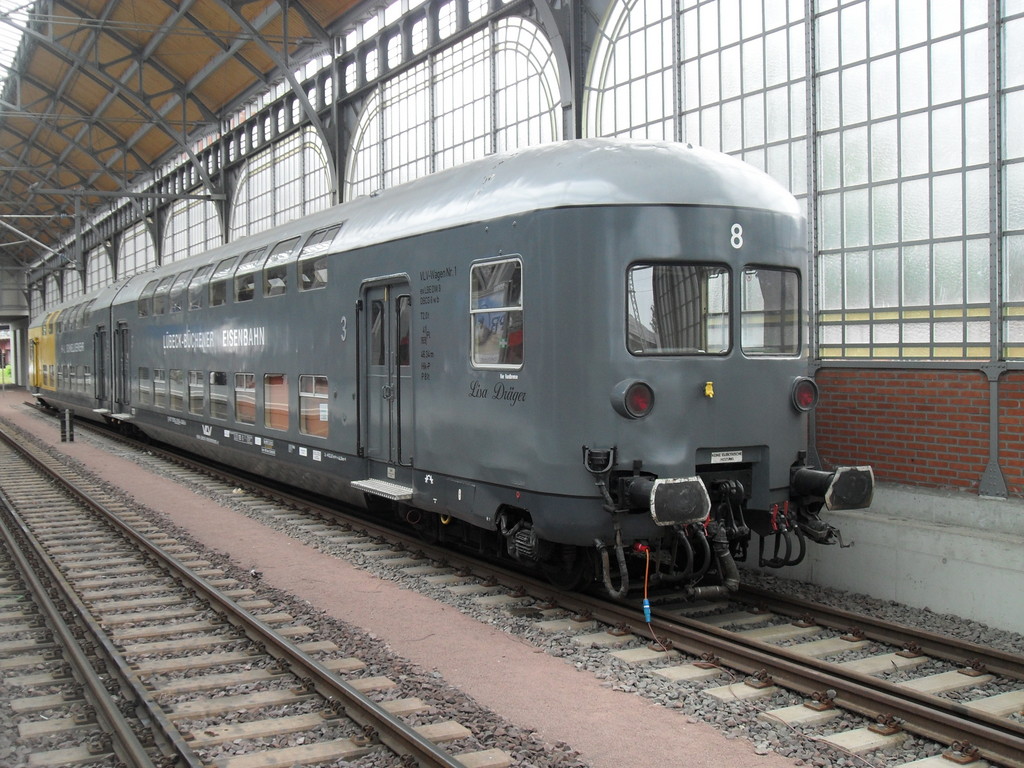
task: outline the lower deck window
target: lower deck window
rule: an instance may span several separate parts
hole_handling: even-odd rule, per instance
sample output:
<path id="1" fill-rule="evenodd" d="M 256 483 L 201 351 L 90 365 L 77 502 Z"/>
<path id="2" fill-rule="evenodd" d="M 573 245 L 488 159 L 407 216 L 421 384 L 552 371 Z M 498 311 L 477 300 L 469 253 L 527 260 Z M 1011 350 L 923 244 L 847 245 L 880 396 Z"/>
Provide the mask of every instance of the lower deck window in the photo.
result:
<path id="1" fill-rule="evenodd" d="M 169 376 L 170 386 L 170 409 L 184 412 L 185 383 L 185 379 L 183 371 L 179 369 L 172 369 Z"/>
<path id="2" fill-rule="evenodd" d="M 238 423 L 247 424 L 255 424 L 256 397 L 255 386 L 255 375 L 251 373 L 235 373 L 235 419 Z"/>
<path id="3" fill-rule="evenodd" d="M 152 404 L 153 394 L 153 384 L 150 375 L 150 368 L 141 366 L 138 370 L 138 398 L 140 405 L 148 405 Z"/>
<path id="4" fill-rule="evenodd" d="M 166 373 L 164 369 L 154 369 L 153 378 L 154 406 L 163 408 L 167 408 L 167 386 Z"/>
<path id="5" fill-rule="evenodd" d="M 264 426 L 278 430 L 287 430 L 289 426 L 289 416 L 287 382 L 285 374 L 265 374 L 264 379 Z"/>
<path id="6" fill-rule="evenodd" d="M 227 420 L 229 403 L 228 396 L 228 377 L 226 372 L 220 371 L 212 371 L 209 376 L 210 390 L 210 414 L 211 418 Z"/>
<path id="7" fill-rule="evenodd" d="M 190 414 L 200 415 L 203 413 L 205 396 L 204 397 L 203 373 L 200 371 L 189 371 L 188 392 L 188 409 Z"/>
<path id="8" fill-rule="evenodd" d="M 300 375 L 299 380 L 300 384 L 299 389 L 300 433 L 320 437 L 328 437 L 329 416 L 328 405 L 328 380 L 326 376 L 314 375 Z"/>

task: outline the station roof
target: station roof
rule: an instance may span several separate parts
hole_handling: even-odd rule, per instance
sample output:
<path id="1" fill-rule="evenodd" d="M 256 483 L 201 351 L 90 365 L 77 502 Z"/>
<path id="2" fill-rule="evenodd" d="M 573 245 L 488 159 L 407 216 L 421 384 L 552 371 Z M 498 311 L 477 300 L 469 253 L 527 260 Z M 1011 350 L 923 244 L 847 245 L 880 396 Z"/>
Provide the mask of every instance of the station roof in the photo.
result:
<path id="1" fill-rule="evenodd" d="M 154 173 L 204 135 L 214 134 L 240 107 L 310 59 L 331 52 L 332 31 L 361 0 L 1 0 L 0 33 L 18 45 L 7 71 L 0 72 L 0 266 L 28 268 L 75 231 L 76 208 L 83 215 L 153 178 Z"/>

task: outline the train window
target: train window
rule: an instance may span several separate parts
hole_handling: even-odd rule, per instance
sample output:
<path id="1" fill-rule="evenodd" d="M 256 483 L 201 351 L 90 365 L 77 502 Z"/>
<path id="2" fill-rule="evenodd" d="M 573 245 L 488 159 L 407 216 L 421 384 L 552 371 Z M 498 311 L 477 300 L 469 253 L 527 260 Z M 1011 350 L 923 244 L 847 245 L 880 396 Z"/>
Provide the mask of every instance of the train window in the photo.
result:
<path id="1" fill-rule="evenodd" d="M 154 316 L 167 314 L 169 307 L 169 293 L 175 276 L 168 276 L 160 281 L 157 286 L 153 295 L 152 308 L 152 313 Z"/>
<path id="2" fill-rule="evenodd" d="M 235 273 L 234 299 L 238 302 L 251 301 L 255 296 L 257 273 L 263 261 L 264 246 L 250 251 L 243 255 Z"/>
<path id="3" fill-rule="evenodd" d="M 384 315 L 384 302 L 380 300 L 373 300 L 371 304 L 371 337 L 369 355 L 370 365 L 383 366 L 385 362 Z"/>
<path id="4" fill-rule="evenodd" d="M 184 411 L 185 381 L 183 371 L 179 369 L 171 369 L 169 372 L 170 396 L 170 410 Z"/>
<path id="5" fill-rule="evenodd" d="M 191 370 L 188 375 L 188 410 L 190 414 L 199 415 L 203 414 L 205 396 L 204 389 L 204 375 L 202 371 Z"/>
<path id="6" fill-rule="evenodd" d="M 399 366 L 408 366 L 410 363 L 410 325 L 411 297 L 408 295 L 400 295 L 397 300 L 397 305 L 396 309 L 398 317 L 397 361 Z"/>
<path id="7" fill-rule="evenodd" d="M 741 344 L 744 353 L 751 356 L 791 356 L 799 354 L 801 346 L 801 330 L 800 317 L 801 307 L 799 277 L 797 271 L 763 267 L 749 267 L 743 270 L 741 318 Z"/>
<path id="8" fill-rule="evenodd" d="M 306 291 L 322 288 L 327 285 L 328 264 L 326 256 L 321 256 L 300 261 L 300 290 Z"/>
<path id="9" fill-rule="evenodd" d="M 289 409 L 287 383 L 285 374 L 265 374 L 264 379 L 264 426 L 277 430 L 287 430 L 289 426 Z"/>
<path id="10" fill-rule="evenodd" d="M 188 291 L 189 309 L 194 310 L 199 309 L 203 306 L 202 299 L 205 292 L 206 282 L 213 269 L 213 264 L 204 266 L 197 270 L 189 283 Z"/>
<path id="11" fill-rule="evenodd" d="M 153 382 L 154 404 L 156 407 L 167 408 L 167 386 L 166 373 L 164 369 L 154 369 L 153 374 Z"/>
<path id="12" fill-rule="evenodd" d="M 175 313 L 182 312 L 185 308 L 186 295 L 192 270 L 188 270 L 180 274 L 175 278 L 170 290 L 170 312 Z"/>
<path id="13" fill-rule="evenodd" d="M 139 317 L 146 317 L 152 314 L 152 297 L 158 282 L 157 280 L 151 280 L 145 287 L 140 295 L 137 304 L 137 312 Z"/>
<path id="14" fill-rule="evenodd" d="M 283 295 L 287 290 L 287 273 L 288 265 L 292 259 L 294 250 L 300 239 L 296 237 L 277 244 L 270 252 L 264 265 L 263 279 L 265 296 L 272 296 Z"/>
<path id="15" fill-rule="evenodd" d="M 328 268 L 327 253 L 336 235 L 340 230 L 341 224 L 315 231 L 306 242 L 299 255 L 299 286 L 302 291 L 318 289 L 326 286 L 328 278 Z"/>
<path id="16" fill-rule="evenodd" d="M 730 273 L 725 266 L 697 264 L 659 264 L 633 264 L 627 274 L 626 327 L 628 350 L 635 355 L 720 355 L 728 353 L 730 346 Z"/>
<path id="17" fill-rule="evenodd" d="M 220 371 L 213 371 L 209 373 L 210 395 L 210 418 L 223 419 L 228 419 L 228 376 L 226 372 Z"/>
<path id="18" fill-rule="evenodd" d="M 79 328 L 84 328 L 88 326 L 90 313 L 95 300 L 91 300 L 82 305 L 79 317 Z"/>
<path id="19" fill-rule="evenodd" d="M 471 268 L 471 299 L 470 310 L 473 364 L 480 367 L 521 368 L 523 361 L 522 263 L 517 258 L 476 264 Z"/>
<path id="20" fill-rule="evenodd" d="M 209 288 L 209 306 L 214 307 L 223 305 L 227 302 L 228 288 L 228 283 L 234 271 L 234 265 L 238 258 L 237 256 L 222 260 L 218 265 L 211 278 Z"/>
<path id="21" fill-rule="evenodd" d="M 150 369 L 147 367 L 139 367 L 138 372 L 138 400 L 141 405 L 148 405 L 152 403 L 153 387 L 152 381 L 150 377 Z"/>
<path id="22" fill-rule="evenodd" d="M 320 437 L 328 438 L 328 380 L 326 376 L 314 375 L 300 375 L 299 384 L 300 433 Z"/>
<path id="23" fill-rule="evenodd" d="M 255 424 L 256 399 L 255 382 L 255 375 L 251 373 L 235 373 L 235 421 L 244 424 Z"/>

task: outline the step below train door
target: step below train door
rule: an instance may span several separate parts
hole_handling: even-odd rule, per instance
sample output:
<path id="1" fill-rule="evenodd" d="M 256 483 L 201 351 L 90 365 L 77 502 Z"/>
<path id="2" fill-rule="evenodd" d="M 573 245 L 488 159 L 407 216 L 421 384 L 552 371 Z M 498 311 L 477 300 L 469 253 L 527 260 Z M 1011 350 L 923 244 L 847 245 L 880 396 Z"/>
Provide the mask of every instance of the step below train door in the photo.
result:
<path id="1" fill-rule="evenodd" d="M 363 456 L 367 459 L 368 477 L 352 484 L 357 488 L 380 497 L 400 501 L 412 498 L 413 424 L 414 405 L 410 339 L 411 295 L 408 281 L 403 275 L 365 282 L 360 307 L 360 437 Z"/>

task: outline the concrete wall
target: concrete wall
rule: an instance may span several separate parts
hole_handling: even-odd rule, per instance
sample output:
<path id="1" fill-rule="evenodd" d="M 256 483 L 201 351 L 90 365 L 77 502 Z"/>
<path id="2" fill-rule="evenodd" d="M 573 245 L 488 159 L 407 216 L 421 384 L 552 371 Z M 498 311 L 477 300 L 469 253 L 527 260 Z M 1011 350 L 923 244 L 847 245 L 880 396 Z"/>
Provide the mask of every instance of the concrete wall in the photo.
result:
<path id="1" fill-rule="evenodd" d="M 841 529 L 845 542 L 855 542 L 847 549 L 809 545 L 807 557 L 801 566 L 771 572 L 777 575 L 798 579 L 979 621 L 994 627 L 1024 633 L 1024 500 L 982 500 L 972 494 L 881 485 L 869 510 L 823 514 L 824 518 Z"/>

